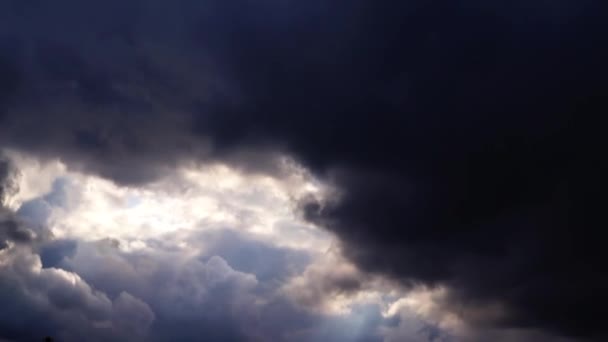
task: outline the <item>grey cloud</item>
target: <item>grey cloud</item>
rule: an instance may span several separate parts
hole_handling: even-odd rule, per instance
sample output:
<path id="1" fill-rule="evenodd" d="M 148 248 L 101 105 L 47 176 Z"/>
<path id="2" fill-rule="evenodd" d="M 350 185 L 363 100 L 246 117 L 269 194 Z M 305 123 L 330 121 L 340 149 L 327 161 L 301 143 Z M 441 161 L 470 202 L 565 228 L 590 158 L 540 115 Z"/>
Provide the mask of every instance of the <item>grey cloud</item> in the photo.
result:
<path id="1" fill-rule="evenodd" d="M 2 261 L 0 283 L 3 308 L 0 320 L 0 330 L 3 337 L 21 340 L 36 340 L 48 335 L 55 336 L 61 340 L 71 341 L 82 340 L 101 341 L 110 338 L 129 340 L 137 340 L 145 337 L 146 329 L 153 319 L 153 315 L 148 306 L 131 296 L 124 294 L 114 302 L 104 294 L 93 289 L 76 274 L 59 269 L 43 268 L 39 257 L 26 248 L 10 248 L 0 252 L 0 260 Z M 116 319 L 126 310 L 130 310 L 138 320 L 132 322 L 134 329 L 123 330 L 124 326 L 116 324 Z"/>
<path id="2" fill-rule="evenodd" d="M 44 268 L 57 266 L 62 263 L 65 258 L 73 257 L 76 252 L 77 248 L 77 241 L 73 240 L 65 239 L 55 239 L 44 244 L 40 248 L 40 257 Z"/>
<path id="3" fill-rule="evenodd" d="M 37 237 L 36 233 L 17 218 L 12 211 L 5 207 L 8 203 L 9 199 L 19 191 L 18 184 L 16 180 L 18 173 L 11 161 L 5 158 L 0 152 L 0 242 L 4 247 L 8 247 L 9 241 L 15 243 L 28 243 L 33 241 Z"/>
<path id="4" fill-rule="evenodd" d="M 149 326 L 154 319 L 154 314 L 145 303 L 127 293 L 122 293 L 113 301 L 105 294 L 96 290 L 74 273 L 60 269 L 44 267 L 40 252 L 49 263 L 57 263 L 72 246 L 69 242 L 52 239 L 52 235 L 43 225 L 33 229 L 16 214 L 0 204 L 0 269 L 0 300 L 2 307 L 0 314 L 0 338 L 14 339 L 19 341 L 38 340 L 50 335 L 65 341 L 77 341 L 85 339 L 92 341 L 117 340 L 125 341 L 142 340 L 146 335 Z M 11 182 L 10 175 L 6 172 L 12 165 L 0 159 L 0 189 L 3 194 L 8 194 L 7 188 L 11 188 L 10 195 L 14 195 L 17 190 Z"/>
<path id="5" fill-rule="evenodd" d="M 53 181 L 52 187 L 50 192 L 41 197 L 32 199 L 22 203 L 16 213 L 17 216 L 33 224 L 46 224 L 49 217 L 54 209 L 58 208 L 66 210 L 73 210 L 78 206 L 80 193 L 83 189 L 78 189 L 71 183 L 69 179 L 64 178 L 60 178 Z"/>
<path id="6" fill-rule="evenodd" d="M 246 340 L 247 333 L 242 326 L 250 319 L 256 316 L 255 289 L 259 283 L 254 275 L 236 271 L 227 264 L 225 260 L 217 256 L 213 256 L 205 260 L 189 257 L 174 251 L 155 250 L 147 252 L 124 253 L 119 251 L 118 245 L 113 245 L 108 241 L 101 241 L 93 244 L 80 243 L 74 256 L 64 261 L 63 266 L 81 275 L 90 283 L 110 294 L 114 294 L 126 291 L 137 295 L 150 305 L 156 316 L 156 320 L 152 326 L 150 338 L 158 341 L 183 340 L 196 340 L 205 337 L 232 340 Z"/>
<path id="7" fill-rule="evenodd" d="M 210 246 L 204 250 L 202 257 L 219 256 L 225 260 L 234 268 L 242 272 L 253 274 L 262 282 L 280 284 L 297 274 L 301 273 L 306 265 L 310 263 L 311 257 L 307 252 L 274 246 L 269 242 L 263 241 L 250 233 L 237 231 L 229 229 L 221 229 L 202 232 L 191 237 L 190 241 L 198 241 L 202 244 Z"/>
<path id="8" fill-rule="evenodd" d="M 384 340 L 383 336 L 379 333 L 379 329 L 382 325 L 387 324 L 381 316 L 379 308 L 375 305 L 362 305 L 353 308 L 351 314 L 340 316 L 322 316 L 318 318 L 321 322 L 307 330 L 303 330 L 298 334 L 294 334 L 290 338 L 295 341 L 309 342 L 323 340 L 362 342 L 379 342 Z"/>
<path id="9" fill-rule="evenodd" d="M 65 259 L 60 266 L 80 274 L 87 282 L 112 295 L 125 291 L 136 295 L 150 305 L 156 318 L 151 328 L 151 339 L 159 341 L 198 340 L 203 336 L 210 339 L 236 341 L 292 341 L 310 342 L 324 340 L 346 342 L 383 340 L 378 327 L 388 323 L 380 316 L 380 308 L 374 305 L 355 308 L 352 314 L 335 316 L 316 312 L 307 306 L 297 304 L 282 291 L 282 286 L 301 273 L 312 260 L 303 256 L 300 252 L 275 247 L 246 232 L 218 230 L 205 232 L 192 232 L 187 236 L 181 236 L 177 241 L 187 240 L 191 244 L 205 246 L 200 254 L 187 256 L 188 251 L 173 247 L 169 235 L 163 244 L 149 244 L 152 248 L 146 250 L 126 252 L 120 250 L 120 245 L 108 240 L 93 243 L 79 242 L 76 254 Z M 337 287 L 342 286 L 348 276 L 337 275 L 331 279 L 339 279 Z M 331 272 L 328 266 L 325 276 Z M 321 280 L 322 275 L 312 280 Z"/>
<path id="10" fill-rule="evenodd" d="M 327 304 L 341 295 L 348 297 L 355 295 L 360 291 L 364 290 L 370 287 L 370 281 L 369 276 L 361 272 L 353 265 L 340 258 L 336 251 L 331 251 L 318 261 L 309 265 L 304 272 L 287 283 L 283 289 L 297 304 L 305 308 L 315 310 L 326 311 Z"/>
<path id="11" fill-rule="evenodd" d="M 18 192 L 18 185 L 15 179 L 17 171 L 9 160 L 1 154 L 0 150 L 0 206 L 4 206 L 10 197 L 11 196 Z"/>
<path id="12" fill-rule="evenodd" d="M 119 296 L 114 300 L 113 305 L 112 323 L 115 328 L 123 334 L 124 338 L 133 338 L 133 336 L 144 337 L 148 337 L 150 327 L 155 319 L 155 315 L 148 305 L 148 304 L 126 292 L 121 292 Z"/>
<path id="13" fill-rule="evenodd" d="M 19 243 L 25 243 L 32 242 L 36 237 L 35 232 L 21 224 L 11 213 L 7 213 L 3 212 L 4 210 L 0 207 L 0 238 L 9 241 Z"/>

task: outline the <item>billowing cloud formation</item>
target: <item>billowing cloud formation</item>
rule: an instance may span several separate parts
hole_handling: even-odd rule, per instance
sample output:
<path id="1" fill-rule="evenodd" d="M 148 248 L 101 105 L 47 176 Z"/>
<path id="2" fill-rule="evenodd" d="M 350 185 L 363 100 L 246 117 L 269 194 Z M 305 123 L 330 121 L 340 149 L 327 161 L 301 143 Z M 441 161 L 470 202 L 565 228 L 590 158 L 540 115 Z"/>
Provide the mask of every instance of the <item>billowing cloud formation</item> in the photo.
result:
<path id="1" fill-rule="evenodd" d="M 154 314 L 146 303 L 126 292 L 122 291 L 112 300 L 106 294 L 96 291 L 76 273 L 56 268 L 44 268 L 39 252 L 47 244 L 51 243 L 52 235 L 43 225 L 34 230 L 10 210 L 1 205 L 0 210 L 0 294 L 2 300 L 2 314 L 0 314 L 0 337 L 18 340 L 38 340 L 47 335 L 55 336 L 64 340 L 83 340 L 101 341 L 109 339 L 130 340 L 142 340 L 146 338 L 149 327 L 154 319 Z M 0 161 L 3 171 L 0 176 L 0 188 L 8 200 L 16 191 L 15 169 L 11 162 L 3 157 Z"/>
<path id="2" fill-rule="evenodd" d="M 117 186 L 97 177 L 71 172 L 58 161 L 43 162 L 11 152 L 11 157 L 20 170 L 13 182 L 19 186 L 39 182 L 39 190 L 30 187 L 25 194 L 13 193 L 10 202 L 17 208 L 15 213 L 5 208 L 6 215 L 23 227 L 38 227 L 30 231 L 40 237 L 19 243 L 9 242 L 0 257 L 6 287 L 19 292 L 4 291 L 10 294 L 0 336 L 20 340 L 48 334 L 67 341 L 76 341 L 86 336 L 90 339 L 173 341 L 206 338 L 236 341 L 382 341 L 407 322 L 410 327 L 408 339 L 424 341 L 432 335 L 424 329 L 427 320 L 435 319 L 408 309 L 414 316 L 403 319 L 389 307 L 408 295 L 406 291 L 382 279 L 364 274 L 342 257 L 334 242 L 324 233 L 302 221 L 289 209 L 290 199 L 304 189 L 317 187 L 296 173 L 285 179 L 271 179 L 239 173 L 226 167 L 183 170 L 149 185 L 135 188 Z M 159 213 L 168 192 L 173 194 L 170 207 L 181 214 L 171 220 Z M 29 315 L 21 316 L 25 323 L 19 324 L 13 319 L 14 307 L 25 308 Z M 246 215 L 222 215 L 224 206 L 232 208 L 227 214 L 237 209 L 252 212 Z M 174 187 L 182 182 L 189 190 L 179 196 Z M 123 220 L 121 210 L 132 210 L 133 220 Z M 217 186 L 224 187 L 220 195 L 206 196 Z M 200 208 L 201 212 L 188 214 L 190 203 Z M 42 301 L 32 304 L 31 294 Z M 209 204 L 213 214 L 203 212 Z M 53 319 L 40 320 L 47 315 Z"/>
<path id="3" fill-rule="evenodd" d="M 148 328 L 154 319 L 154 315 L 147 304 L 125 292 L 121 292 L 114 300 L 110 300 L 107 296 L 94 290 L 76 274 L 59 269 L 47 268 L 43 269 L 39 256 L 30 251 L 16 248 L 0 250 L 0 272 L 1 278 L 0 285 L 3 307 L 0 328 L 3 337 L 21 340 L 36 340 L 46 335 L 51 335 L 64 340 L 74 340 L 83 339 L 101 341 L 109 339 L 142 340 L 148 332 Z"/>
<path id="4" fill-rule="evenodd" d="M 606 109 L 605 88 L 607 50 L 604 46 L 606 5 L 600 2 L 532 1 L 491 2 L 474 0 L 456 3 L 445 1 L 265 1 L 261 2 L 189 1 L 107 1 L 83 2 L 6 1 L 0 6 L 1 38 L 0 49 L 0 144 L 48 158 L 60 157 L 72 168 L 98 174 L 123 184 L 140 184 L 157 179 L 181 163 L 218 160 L 249 171 L 280 173 L 280 155 L 288 154 L 339 190 L 338 197 L 320 204 L 313 200 L 304 205 L 308 219 L 330 229 L 341 238 L 345 253 L 361 270 L 388 275 L 404 283 L 451 288 L 445 307 L 464 313 L 464 320 L 480 327 L 534 328 L 570 336 L 605 339 L 607 333 L 600 319 L 608 300 L 604 290 L 608 285 L 602 262 L 605 218 L 595 195 L 603 190 L 602 152 L 606 141 L 597 120 Z"/>

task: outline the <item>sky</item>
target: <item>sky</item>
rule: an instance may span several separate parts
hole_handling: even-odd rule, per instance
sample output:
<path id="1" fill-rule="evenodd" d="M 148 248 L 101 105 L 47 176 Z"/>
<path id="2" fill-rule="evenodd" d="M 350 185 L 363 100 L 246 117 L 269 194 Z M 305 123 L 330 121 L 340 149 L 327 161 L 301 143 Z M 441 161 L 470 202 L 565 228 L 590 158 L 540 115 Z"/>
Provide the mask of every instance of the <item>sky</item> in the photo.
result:
<path id="1" fill-rule="evenodd" d="M 604 314 L 608 306 L 604 212 L 606 135 L 600 119 L 607 109 L 608 5 L 602 1 L 372 0 L 172 0 L 7 0 L 0 4 L 0 341 L 11 341 L 162 341 L 511 342 L 591 342 L 608 340 Z"/>

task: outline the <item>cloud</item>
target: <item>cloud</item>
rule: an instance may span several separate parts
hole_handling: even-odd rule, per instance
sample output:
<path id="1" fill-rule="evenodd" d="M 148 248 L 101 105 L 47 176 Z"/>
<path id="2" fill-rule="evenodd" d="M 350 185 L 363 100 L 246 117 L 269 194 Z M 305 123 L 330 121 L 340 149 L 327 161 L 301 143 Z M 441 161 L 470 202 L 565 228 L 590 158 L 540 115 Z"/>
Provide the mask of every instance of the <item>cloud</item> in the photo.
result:
<path id="1" fill-rule="evenodd" d="M 101 1 L 84 4 L 73 0 L 53 1 L 8 1 L 0 5 L 2 32 L 0 39 L 0 145 L 50 159 L 61 158 L 68 167 L 133 186 L 153 182 L 186 163 L 221 161 L 251 173 L 280 174 L 282 156 L 289 155 L 313 174 L 333 184 L 340 194 L 334 201 L 304 205 L 309 220 L 326 227 L 343 241 L 346 256 L 364 271 L 386 275 L 407 285 L 414 283 L 452 288 L 449 307 L 488 307 L 499 301 L 505 313 L 493 320 L 470 314 L 471 325 L 519 328 L 531 327 L 574 337 L 605 339 L 607 333 L 599 317 L 608 303 L 606 278 L 602 269 L 605 214 L 595 195 L 603 189 L 602 159 L 605 136 L 598 121 L 605 109 L 606 51 L 598 43 L 607 32 L 601 14 L 607 5 L 591 2 L 572 4 L 561 1 L 464 2 L 392 1 L 383 2 L 269 1 L 260 2 L 182 1 L 173 2 Z"/>
<path id="2" fill-rule="evenodd" d="M 187 165 L 151 183 L 137 187 L 120 185 L 99 177 L 69 170 L 62 162 L 54 160 L 42 162 L 16 153 L 11 153 L 22 173 L 17 185 L 26 190 L 25 194 L 17 193 L 13 199 L 15 210 L 20 219 L 35 224 L 45 225 L 58 237 L 70 239 L 96 240 L 108 238 L 119 239 L 125 248 L 146 248 L 146 242 L 164 240 L 178 241 L 195 249 L 206 245 L 202 238 L 190 240 L 191 231 L 235 230 L 241 233 L 230 235 L 228 231 L 222 239 L 228 244 L 230 239 L 249 234 L 262 236 L 267 244 L 307 251 L 323 251 L 329 246 L 330 235 L 306 221 L 294 211 L 296 199 L 313 196 L 324 196 L 325 186 L 294 164 L 285 166 L 290 171 L 276 177 L 247 174 L 223 164 L 213 164 L 205 166 Z"/>
<path id="3" fill-rule="evenodd" d="M 152 340 L 195 340 L 203 336 L 232 340 L 314 341 L 321 339 L 340 341 L 379 341 L 383 339 L 379 326 L 388 324 L 381 312 L 383 302 L 380 293 L 390 291 L 387 286 L 379 289 L 353 265 L 342 259 L 337 250 L 319 254 L 320 246 L 293 243 L 312 233 L 312 227 L 307 227 L 278 206 L 290 207 L 282 191 L 295 195 L 308 186 L 299 185 L 295 178 L 268 180 L 214 169 L 188 170 L 187 195 L 173 188 L 181 183 L 174 176 L 169 183 L 160 182 L 135 190 L 107 183 L 92 176 L 65 171 L 58 173 L 41 164 L 40 169 L 53 173 L 56 178 L 39 196 L 22 202 L 16 213 L 17 217 L 32 224 L 64 223 L 62 229 L 68 238 L 48 238 L 37 247 L 35 255 L 44 269 L 55 269 L 77 276 L 103 297 L 114 298 L 114 307 L 123 311 L 113 313 L 111 324 L 124 333 L 115 333 L 114 339 L 129 339 L 120 334 L 136 334 Z M 221 192 L 213 197 L 239 209 L 256 206 L 247 220 L 234 221 L 227 215 L 217 222 L 189 220 L 186 216 L 184 222 L 195 222 L 160 234 L 138 234 L 134 242 L 129 230 L 140 230 L 139 225 L 145 223 L 150 227 L 165 222 L 154 219 L 158 207 L 145 204 L 162 198 L 167 191 L 184 197 L 172 199 L 177 203 L 197 205 L 196 197 L 215 189 L 195 184 L 218 183 L 205 180 L 220 171 Z M 101 212 L 117 212 L 126 207 L 134 213 L 140 211 L 141 218 L 148 217 L 147 221 L 125 221 L 119 234 L 109 225 L 99 232 L 117 236 L 99 239 L 88 230 L 66 224 L 89 224 Z M 258 216 L 269 215 L 265 208 L 273 208 L 272 214 L 280 217 L 276 230 L 262 231 L 250 228 L 258 223 Z M 81 331 L 95 330 L 87 325 L 77 331 L 67 326 L 71 340 Z M 147 305 L 155 320 L 146 325 L 147 310 L 138 310 Z M 360 286 L 341 289 L 350 282 L 359 282 Z M 32 209 L 42 205 L 46 208 L 43 215 Z M 75 219 L 65 218 L 87 212 L 91 214 Z M 138 300 L 121 303 L 125 297 L 132 296 Z M 23 172 L 24 179 L 30 177 L 27 172 Z M 230 189 L 240 189 L 232 195 Z M 332 241 L 323 241 L 328 247 Z M 301 300 L 314 297 L 319 300 Z M 273 234 L 282 235 L 279 240 Z"/>
<path id="4" fill-rule="evenodd" d="M 178 339 L 185 340 L 196 340 L 203 336 L 210 338 L 240 341 L 257 340 L 267 340 L 275 336 L 277 340 L 282 340 L 276 331 L 284 328 L 269 325 L 262 327 L 267 308 L 275 300 L 277 283 L 290 276 L 290 251 L 281 249 L 231 233 L 220 232 L 194 235 L 191 240 L 202 239 L 212 246 L 204 253 L 193 253 L 180 249 L 159 247 L 138 251 L 121 251 L 119 245 L 108 240 L 89 243 L 80 242 L 76 255 L 63 260 L 62 267 L 72 270 L 97 287 L 110 294 L 126 291 L 137 294 L 149 305 L 157 316 L 150 332 L 151 340 L 166 341 Z M 253 260 L 234 255 L 233 247 L 243 250 L 255 250 L 257 255 Z M 214 252 L 224 255 L 242 270 L 237 270 Z M 269 272 L 266 266 L 269 262 L 278 267 Z M 224 234 L 235 237 L 236 241 L 223 239 Z M 296 325 L 301 316 L 293 315 Z M 255 274 L 260 274 L 260 281 Z"/>
<path id="5" fill-rule="evenodd" d="M 113 301 L 105 294 L 94 289 L 77 274 L 63 269 L 44 267 L 39 252 L 56 264 L 62 251 L 74 247 L 65 241 L 52 240 L 52 234 L 43 226 L 32 228 L 9 209 L 3 206 L 18 190 L 16 178 L 17 173 L 12 162 L 7 159 L 0 159 L 0 188 L 5 196 L 0 208 L 0 239 L 2 243 L 0 250 L 0 296 L 2 300 L 3 309 L 0 315 L 0 337 L 18 340 L 37 340 L 47 336 L 54 336 L 63 340 L 80 340 L 85 338 L 92 341 L 100 341 L 109 339 L 120 340 L 143 340 L 154 318 L 154 314 L 147 304 L 125 292 L 120 293 Z"/>
<path id="6" fill-rule="evenodd" d="M 154 319 L 154 314 L 147 304 L 127 293 L 122 293 L 113 301 L 106 295 L 93 289 L 77 274 L 60 269 L 43 267 L 39 256 L 26 247 L 9 247 L 0 251 L 0 268 L 3 309 L 0 321 L 0 330 L 5 338 L 21 340 L 38 339 L 48 335 L 64 340 L 76 340 L 85 338 L 94 341 L 101 341 L 109 338 L 121 340 L 143 340 L 146 336 L 148 328 Z"/>
<path id="7" fill-rule="evenodd" d="M 357 295 L 371 287 L 366 275 L 362 273 L 353 265 L 340 257 L 340 255 L 335 249 L 331 249 L 316 261 L 310 264 L 302 273 L 285 284 L 282 290 L 298 305 L 307 309 L 324 313 L 347 313 L 356 302 Z"/>
<path id="8" fill-rule="evenodd" d="M 47 192 L 31 189 L 38 197 L 15 201 L 21 205 L 14 213 L 5 208 L 6 216 L 22 227 L 35 226 L 36 238 L 17 244 L 9 234 L 1 257 L 6 288 L 18 289 L 18 296 L 11 295 L 12 303 L 28 312 L 33 321 L 49 315 L 56 317 L 35 329 L 68 341 L 81 339 L 146 340 L 197 340 L 202 336 L 222 340 L 249 341 L 371 341 L 484 340 L 487 336 L 529 338 L 547 335 L 539 332 L 481 329 L 469 324 L 481 317 L 493 320 L 487 308 L 463 307 L 456 315 L 448 290 L 402 286 L 377 274 L 370 274 L 344 258 L 341 245 L 326 235 L 317 238 L 330 248 L 292 242 L 313 233 L 294 215 L 288 215 L 291 195 L 306 195 L 310 183 L 299 184 L 298 177 L 269 179 L 213 168 L 176 171 L 187 174 L 134 189 L 109 183 L 94 176 L 50 168 L 41 163 L 35 167 L 53 174 L 43 185 Z M 166 224 L 156 216 L 158 208 L 166 205 L 145 205 L 159 200 L 168 193 L 173 194 L 174 209 L 188 203 L 198 206 L 197 197 L 211 191 L 215 199 L 235 209 L 255 208 L 247 219 L 234 221 L 229 215 L 218 217 L 218 221 L 192 220 L 181 214 L 183 222 L 160 234 L 154 233 L 153 226 Z M 89 224 L 104 212 L 116 213 L 122 210 L 140 211 L 142 221 L 125 221 L 117 231 L 110 225 L 95 234 L 75 224 Z M 4 338 L 35 338 L 13 320 L 1 318 L 8 328 Z M 250 229 L 265 215 L 277 216 L 277 229 L 265 230 Z M 29 182 L 31 160 L 25 166 L 17 183 Z M 63 222 L 64 237 L 55 237 L 48 230 L 58 227 L 52 222 Z M 32 294 L 35 298 L 47 298 L 48 307 L 31 299 Z M 143 224 L 152 229 L 147 235 L 139 227 Z M 222 175 L 217 184 L 213 181 L 217 171 Z M 104 233 L 116 236 L 98 239 Z M 211 183 L 221 188 L 198 185 Z M 39 172 L 40 178 L 48 178 L 43 172 Z M 141 232 L 134 236 L 130 230 Z"/>
<path id="9" fill-rule="evenodd" d="M 14 181 L 15 175 L 15 171 L 13 166 L 11 162 L 2 155 L 0 155 L 0 205 L 4 206 L 7 203 L 11 196 L 18 192 L 18 184 Z"/>
<path id="10" fill-rule="evenodd" d="M 33 242 L 38 237 L 35 231 L 31 229 L 18 219 L 10 209 L 6 208 L 12 198 L 19 190 L 19 186 L 16 180 L 18 176 L 18 172 L 11 161 L 0 153 L 0 245 L 1 249 L 6 248 L 15 243 L 21 244 L 22 243 L 28 244 Z"/>

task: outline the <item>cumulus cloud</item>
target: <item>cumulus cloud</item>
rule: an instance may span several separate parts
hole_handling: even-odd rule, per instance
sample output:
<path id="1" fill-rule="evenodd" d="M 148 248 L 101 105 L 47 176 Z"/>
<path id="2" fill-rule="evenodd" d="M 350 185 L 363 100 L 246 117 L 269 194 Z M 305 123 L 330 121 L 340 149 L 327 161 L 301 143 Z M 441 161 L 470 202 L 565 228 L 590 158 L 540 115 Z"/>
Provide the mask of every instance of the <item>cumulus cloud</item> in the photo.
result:
<path id="1" fill-rule="evenodd" d="M 154 314 L 147 304 L 128 293 L 122 292 L 113 300 L 104 293 L 93 288 L 77 274 L 61 269 L 44 267 L 39 252 L 45 249 L 48 258 L 48 245 L 53 249 L 61 249 L 66 245 L 52 239 L 52 235 L 42 224 L 33 229 L 15 213 L 6 207 L 0 206 L 0 238 L 3 244 L 0 250 L 0 295 L 2 299 L 3 309 L 0 315 L 0 334 L 2 338 L 21 340 L 38 340 L 46 336 L 55 336 L 60 339 L 69 341 L 86 339 L 91 341 L 116 340 L 145 340 L 148 329 L 154 319 Z M 17 173 L 12 162 L 3 158 L 0 162 L 1 169 L 0 186 L 8 204 L 9 196 L 16 195 L 18 180 L 14 178 Z"/>
<path id="2" fill-rule="evenodd" d="M 273 180 L 242 175 L 223 169 L 189 170 L 180 182 L 180 176 L 172 177 L 170 182 L 158 182 L 137 190 L 114 185 L 92 176 L 71 172 L 64 168 L 59 172 L 42 164 L 36 164 L 36 170 L 47 170 L 54 178 L 37 197 L 22 200 L 19 209 L 12 215 L 26 223 L 57 228 L 54 222 L 62 222 L 63 238 L 50 236 L 28 253 L 42 272 L 71 276 L 94 296 L 106 299 L 107 312 L 102 321 L 80 325 L 78 329 L 66 324 L 64 330 L 46 329 L 69 340 L 77 340 L 83 333 L 128 340 L 139 337 L 149 340 L 195 340 L 203 336 L 220 340 L 301 341 L 331 340 L 336 341 L 380 341 L 387 337 L 380 327 L 390 325 L 394 315 L 383 315 L 382 310 L 400 295 L 392 287 L 358 270 L 356 266 L 343 259 L 327 234 L 314 237 L 326 247 L 302 243 L 303 237 L 311 238 L 317 228 L 310 227 L 291 211 L 290 199 L 309 195 L 311 184 L 299 177 Z M 220 216 L 213 220 L 191 220 L 184 214 L 183 222 L 160 234 L 142 231 L 140 225 L 166 224 L 156 219 L 156 209 L 164 205 L 145 205 L 159 200 L 168 192 L 185 197 L 173 200 L 177 208 L 196 199 L 199 193 L 215 192 L 212 198 L 237 209 L 254 209 L 247 219 L 235 221 L 228 216 Z M 94 223 L 100 212 L 121 212 L 141 213 L 140 221 L 124 221 L 119 232 L 108 225 L 98 231 L 115 237 L 100 238 L 90 230 L 74 225 Z M 277 227 L 269 230 L 250 229 L 265 215 L 273 215 Z M 28 162 L 20 156 L 24 170 L 32 169 Z M 28 172 L 23 172 L 21 182 L 27 182 Z M 185 185 L 190 190 L 185 193 L 178 189 Z M 213 178 L 222 184 L 208 185 Z M 131 230 L 139 231 L 134 242 Z M 382 295 L 392 291 L 394 296 L 387 298 Z M 92 186 L 96 191 L 86 193 Z"/>
<path id="3" fill-rule="evenodd" d="M 8 304 L 26 311 L 26 321 L 36 321 L 50 315 L 55 318 L 34 326 L 36 331 L 27 330 L 8 315 L 0 319 L 6 327 L 3 337 L 16 339 L 35 338 L 42 332 L 69 341 L 83 339 L 144 340 L 163 341 L 207 338 L 242 341 L 414 341 L 484 340 L 489 336 L 535 340 L 534 336 L 549 336 L 541 332 L 497 330 L 476 328 L 467 324 L 489 314 L 488 309 L 475 312 L 469 305 L 456 314 L 447 290 L 402 286 L 377 274 L 370 274 L 344 258 L 341 245 L 326 235 L 316 236 L 325 247 L 293 242 L 313 233 L 316 228 L 308 227 L 291 211 L 288 199 L 307 196 L 310 185 L 291 179 L 262 179 L 215 169 L 188 170 L 186 180 L 177 181 L 181 176 L 171 177 L 172 181 L 133 189 L 109 183 L 94 176 L 71 172 L 65 168 L 53 169 L 41 163 L 35 167 L 53 174 L 43 191 L 31 189 L 38 196 L 21 201 L 16 213 L 4 208 L 5 217 L 17 227 L 38 226 L 37 230 L 27 230 L 37 237 L 17 243 L 12 231 L 4 229 L 7 243 L 2 253 L 4 287 Z M 211 191 L 223 195 L 210 197 L 243 210 L 255 204 L 253 217 L 236 221 L 227 216 L 211 220 L 193 220 L 184 215 L 183 222 L 159 234 L 153 230 L 145 234 L 140 225 L 164 224 L 155 211 L 165 203 L 149 205 L 168 193 L 185 196 L 180 200 L 174 197 L 175 209 L 195 199 L 199 190 L 202 195 Z M 115 215 L 122 210 L 140 210 L 140 221 L 124 221 L 117 231 L 109 223 L 97 233 L 74 225 L 95 223 L 101 212 L 111 211 Z M 251 229 L 260 216 L 273 214 L 277 223 L 276 229 L 266 230 Z M 218 171 L 224 176 L 219 190 L 205 186 Z M 63 237 L 54 237 L 47 227 L 58 228 L 53 222 L 62 222 Z M 28 172 L 22 172 L 17 184 L 27 182 Z M 275 206 L 283 206 L 282 210 L 264 211 Z M 180 189 L 179 183 L 190 190 L 184 193 Z M 116 237 L 98 238 L 104 234 Z"/>
<path id="4" fill-rule="evenodd" d="M 141 340 L 146 337 L 148 328 L 154 319 L 154 314 L 146 304 L 127 293 L 123 293 L 113 301 L 104 294 L 93 289 L 75 273 L 53 268 L 43 268 L 39 256 L 24 248 L 10 248 L 0 252 L 0 267 L 3 309 L 0 329 L 4 337 L 20 340 L 39 339 L 48 335 L 67 340 L 83 339 L 100 341 L 112 338 L 123 340 Z"/>
<path id="5" fill-rule="evenodd" d="M 300 306 L 306 308 L 323 313 L 343 313 L 348 312 L 356 301 L 355 297 L 371 287 L 368 276 L 360 272 L 354 265 L 343 259 L 335 249 L 330 249 L 320 258 L 311 264 L 299 275 L 288 282 L 282 290 Z"/>
<path id="6" fill-rule="evenodd" d="M 183 174 L 137 189 L 122 187 L 94 177 L 44 165 L 55 161 L 36 161 L 13 152 L 11 156 L 23 170 L 17 184 L 28 184 L 30 178 L 50 178 L 40 189 L 29 188 L 34 197 L 26 196 L 15 202 L 19 207 L 15 212 L 5 209 L 8 218 L 21 224 L 14 227 L 39 226 L 45 237 L 20 249 L 33 273 L 48 275 L 42 281 L 56 278 L 53 288 L 35 297 L 59 293 L 62 299 L 77 301 L 68 308 L 76 316 L 81 315 L 87 301 L 101 301 L 99 318 L 77 320 L 69 324 L 72 315 L 40 329 L 50 335 L 69 341 L 89 336 L 119 340 L 196 340 L 202 336 L 222 340 L 287 340 L 292 328 L 279 328 L 260 322 L 290 313 L 298 328 L 309 327 L 313 317 L 290 306 L 277 291 L 284 282 L 302 271 L 314 256 L 318 247 L 303 242 L 303 236 L 322 241 L 325 235 L 317 233 L 289 209 L 290 198 L 307 192 L 310 187 L 301 175 L 280 179 L 264 177 L 249 177 L 224 167 L 201 170 L 185 170 Z M 177 219 L 157 211 L 168 204 L 164 198 L 168 193 L 181 196 L 172 200 L 174 211 L 182 207 L 183 213 Z M 207 218 L 205 212 L 197 215 L 191 211 L 202 203 L 227 213 Z M 103 220 L 103 212 L 111 212 L 116 218 L 140 215 L 135 219 L 122 221 L 119 231 L 113 225 L 120 219 Z M 27 333 L 23 328 L 2 336 L 13 338 L 26 338 Z M 251 212 L 243 218 L 234 219 L 233 212 L 223 206 Z M 22 259 L 2 257 L 6 265 L 13 267 Z M 260 221 L 270 223 L 270 227 L 256 229 Z M 48 309 L 36 317 L 59 313 Z M 65 287 L 73 283 L 81 291 L 72 291 Z M 92 229 L 82 228 L 85 224 L 102 225 Z M 6 274 L 14 274 L 14 268 L 5 269 Z M 9 327 L 17 323 L 3 319 Z M 30 293 L 27 287 L 21 287 L 22 292 Z M 295 231 L 280 237 L 281 232 Z M 181 219 L 172 225 L 170 220 Z M 160 233 L 154 228 L 165 228 Z"/>

